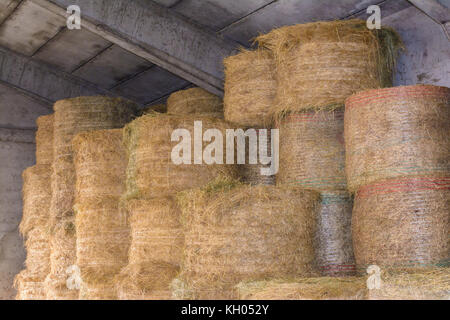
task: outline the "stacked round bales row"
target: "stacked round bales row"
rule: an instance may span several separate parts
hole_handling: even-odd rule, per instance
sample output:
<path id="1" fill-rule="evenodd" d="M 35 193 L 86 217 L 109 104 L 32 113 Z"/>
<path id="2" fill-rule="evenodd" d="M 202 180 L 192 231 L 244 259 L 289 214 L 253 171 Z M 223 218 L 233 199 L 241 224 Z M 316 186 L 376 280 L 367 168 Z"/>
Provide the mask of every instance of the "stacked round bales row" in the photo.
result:
<path id="1" fill-rule="evenodd" d="M 419 267 L 439 265 L 448 265 L 450 254 L 450 138 L 448 134 L 450 130 L 450 88 L 427 86 L 406 86 L 363 92 L 349 98 L 346 105 L 345 132 L 347 152 L 347 176 L 350 190 L 356 193 L 352 224 L 353 229 L 355 256 L 358 267 L 363 268 L 370 264 L 376 264 L 382 267 Z"/>
<path id="2" fill-rule="evenodd" d="M 306 191 L 297 187 L 251 186 L 228 179 L 219 179 L 201 188 L 183 192 L 177 196 L 183 212 L 182 220 L 186 239 L 183 263 L 180 276 L 172 283 L 173 296 L 180 299 L 239 299 L 235 287 L 242 280 L 259 280 L 271 277 L 293 277 L 310 274 L 314 268 L 314 234 L 316 226 L 316 212 L 320 194 L 312 191 Z"/>
<path id="3" fill-rule="evenodd" d="M 120 198 L 125 191 L 125 181 L 127 160 L 125 149 L 122 143 L 122 130 L 118 129 L 103 130 L 79 133 L 73 140 L 74 163 L 76 170 L 76 194 L 74 207 L 76 215 L 76 248 L 77 264 L 81 272 L 80 300 L 106 300 L 117 299 L 114 278 L 127 263 L 130 238 L 128 221 L 126 213 L 119 208 Z"/>
<path id="4" fill-rule="evenodd" d="M 50 203 L 52 195 L 50 178 L 52 169 L 51 166 L 53 159 L 53 115 L 42 116 L 37 119 L 36 146 L 36 166 L 26 169 L 23 173 L 23 216 L 20 224 L 19 229 L 25 239 L 25 245 L 27 252 L 27 256 L 25 262 L 26 269 L 21 272 L 15 279 L 15 286 L 18 288 L 17 299 L 22 300 L 42 300 L 46 298 L 44 282 L 50 270 L 49 228 L 50 208 Z"/>
<path id="5" fill-rule="evenodd" d="M 76 242 L 75 219 L 73 209 L 75 194 L 75 169 L 73 161 L 72 140 L 76 134 L 86 131 L 120 128 L 131 121 L 136 111 L 136 104 L 118 98 L 102 97 L 80 97 L 56 102 L 54 107 L 55 111 L 54 128 L 54 156 L 52 180 L 52 189 L 54 190 L 51 203 L 51 229 L 52 233 L 51 240 L 51 272 L 47 279 L 47 294 L 49 299 L 78 299 L 78 290 L 69 290 L 66 284 L 67 278 L 67 268 L 76 264 Z"/>
<path id="6" fill-rule="evenodd" d="M 272 53 L 268 50 L 262 49 L 258 49 L 253 51 L 243 50 L 238 54 L 224 59 L 225 75 L 224 114 L 226 120 L 244 129 L 256 129 L 258 134 L 266 134 L 264 129 L 268 129 L 267 142 L 268 155 L 271 156 L 271 134 L 272 122 L 270 116 L 270 111 L 273 107 L 276 91 L 275 68 L 275 62 Z M 271 185 L 275 184 L 275 175 L 262 175 L 260 170 L 266 166 L 259 164 L 250 164 L 247 158 L 246 164 L 240 166 L 240 174 L 243 181 L 254 185 L 258 184 Z M 246 151 L 249 155 L 248 143 Z M 249 139 L 245 142 L 250 143 Z"/>
<path id="7" fill-rule="evenodd" d="M 177 129 L 186 129 L 192 139 L 194 136 L 194 121 L 201 121 L 203 130 L 218 129 L 223 135 L 229 126 L 222 120 L 201 114 L 167 115 L 153 113 L 140 117 L 124 128 L 124 142 L 127 149 L 129 160 L 127 170 L 127 191 L 121 205 L 128 214 L 131 234 L 128 264 L 116 278 L 119 299 L 140 299 L 147 300 L 171 298 L 170 284 L 179 271 L 183 253 L 184 237 L 181 227 L 181 212 L 173 196 L 178 192 L 204 185 L 219 175 L 237 177 L 237 169 L 234 165 L 216 164 L 211 165 L 188 163 L 175 164 L 172 160 L 172 150 L 179 141 L 172 141 L 172 133 Z M 194 146 L 190 141 L 185 141 L 190 148 Z M 203 142 L 202 148 L 208 144 Z M 182 156 L 181 152 L 176 155 Z"/>

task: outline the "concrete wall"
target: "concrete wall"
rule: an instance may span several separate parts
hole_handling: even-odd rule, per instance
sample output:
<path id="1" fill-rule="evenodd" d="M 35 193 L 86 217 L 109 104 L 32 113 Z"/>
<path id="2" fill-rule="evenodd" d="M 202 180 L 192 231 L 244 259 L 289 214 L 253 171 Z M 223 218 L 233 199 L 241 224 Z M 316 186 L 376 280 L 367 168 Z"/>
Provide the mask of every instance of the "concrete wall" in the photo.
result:
<path id="1" fill-rule="evenodd" d="M 22 94 L 15 89 L 0 84 L 0 300 L 15 298 L 15 291 L 13 287 L 13 280 L 16 274 L 22 270 L 25 257 L 25 251 L 23 245 L 23 240 L 18 231 L 18 226 L 22 216 L 22 171 L 35 163 L 35 120 L 40 115 L 50 113 L 48 107 Z"/>

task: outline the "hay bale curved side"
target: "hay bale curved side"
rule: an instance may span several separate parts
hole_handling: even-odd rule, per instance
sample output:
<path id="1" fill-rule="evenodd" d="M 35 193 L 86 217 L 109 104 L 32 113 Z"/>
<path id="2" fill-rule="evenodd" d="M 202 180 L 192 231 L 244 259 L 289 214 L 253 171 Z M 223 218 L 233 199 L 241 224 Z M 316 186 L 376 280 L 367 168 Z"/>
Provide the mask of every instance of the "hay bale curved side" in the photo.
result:
<path id="1" fill-rule="evenodd" d="M 448 264 L 450 255 L 450 178 L 416 177 L 414 178 L 402 178 L 383 181 L 362 187 L 356 194 L 352 221 L 353 242 L 355 257 L 358 268 L 364 269 L 373 264 L 383 267 L 387 266 L 398 267 L 420 267 L 424 265 Z"/>
<path id="2" fill-rule="evenodd" d="M 377 181 L 396 177 L 429 175 L 436 176 L 450 176 L 450 170 L 450 103 L 450 88 L 425 85 L 407 86 L 361 92 L 349 98 L 346 102 L 345 124 L 346 160 L 346 168 L 349 188 L 353 193 L 360 187 Z"/>
<path id="3" fill-rule="evenodd" d="M 50 115 L 42 116 L 38 118 L 36 122 L 38 128 L 36 134 L 36 163 L 39 165 L 51 165 L 53 161 L 53 131 L 54 115 L 52 114 Z"/>
<path id="4" fill-rule="evenodd" d="M 347 97 L 362 90 L 391 86 L 397 52 L 402 46 L 399 36 L 392 29 L 369 30 L 366 25 L 366 21 L 354 19 L 344 21 L 318 22 L 288 26 L 276 29 L 267 34 L 257 37 L 256 41 L 262 47 L 268 48 L 273 52 L 277 66 L 277 79 L 278 85 L 276 106 L 274 110 L 274 115 L 282 114 L 288 111 L 293 112 L 314 108 L 331 108 L 335 105 L 343 104 Z"/>
<path id="5" fill-rule="evenodd" d="M 201 88 L 191 88 L 178 91 L 170 95 L 167 101 L 167 113 L 177 115 L 185 115 L 190 114 L 207 115 L 212 117 L 223 118 L 223 103 L 221 98 L 213 94 L 212 94 Z"/>
<path id="6" fill-rule="evenodd" d="M 343 107 L 333 111 L 315 111 L 304 113 L 293 113 L 278 121 L 277 126 L 280 131 L 279 164 L 279 171 L 276 177 L 277 184 L 299 185 L 304 188 L 318 191 L 341 190 L 346 190 L 345 163 L 345 149 L 343 136 L 344 132 L 344 116 Z"/>
<path id="7" fill-rule="evenodd" d="M 255 51 L 242 50 L 239 54 L 229 57 L 224 60 L 225 72 L 225 81 L 224 112 L 226 120 L 243 126 L 254 127 L 267 127 L 271 122 L 271 111 L 274 106 L 277 85 L 275 77 L 275 61 L 270 51 L 263 49 L 259 49 Z"/>
<path id="8" fill-rule="evenodd" d="M 170 196 L 180 191 L 191 188 L 198 187 L 207 183 L 219 175 L 238 177 L 238 169 L 236 165 L 217 164 L 209 165 L 205 164 L 197 165 L 193 163 L 176 165 L 171 160 L 172 149 L 179 143 L 171 141 L 173 131 L 177 129 L 185 129 L 190 132 L 190 137 L 194 139 L 194 121 L 201 121 L 203 130 L 212 129 L 219 129 L 225 138 L 225 130 L 232 127 L 222 120 L 214 118 L 194 115 L 161 115 L 146 115 L 139 118 L 127 125 L 124 130 L 124 142 L 127 147 L 129 159 L 127 171 L 127 198 L 148 198 Z M 194 144 L 189 140 L 188 144 L 191 148 Z M 203 142 L 203 148 L 210 143 Z M 223 155 L 226 146 L 224 142 Z"/>
<path id="9" fill-rule="evenodd" d="M 355 274 L 355 262 L 352 241 L 351 224 L 353 204 L 351 196 L 345 192 L 329 192 L 321 194 L 321 200 L 320 209 L 318 215 L 318 226 L 316 236 L 316 250 L 317 264 L 323 276 L 343 276 Z"/>
<path id="10" fill-rule="evenodd" d="M 313 240 L 316 224 L 316 209 L 320 194 L 296 188 L 242 185 L 229 179 L 215 181 L 203 188 L 182 193 L 178 197 L 183 213 L 183 223 L 185 231 L 185 252 L 180 279 L 192 293 L 192 299 L 236 299 L 235 285 L 243 280 L 256 280 L 271 277 L 296 276 L 309 273 L 313 270 L 314 250 Z"/>

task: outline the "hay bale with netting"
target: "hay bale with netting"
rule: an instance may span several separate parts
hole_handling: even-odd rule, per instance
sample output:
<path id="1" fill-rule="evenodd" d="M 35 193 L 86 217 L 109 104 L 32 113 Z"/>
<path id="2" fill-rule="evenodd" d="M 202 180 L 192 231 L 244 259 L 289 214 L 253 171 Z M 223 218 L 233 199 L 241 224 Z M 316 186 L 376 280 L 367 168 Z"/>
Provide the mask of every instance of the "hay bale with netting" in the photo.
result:
<path id="1" fill-rule="evenodd" d="M 172 297 L 170 286 L 173 279 L 175 278 L 179 271 L 179 267 L 169 263 L 159 262 L 148 262 L 148 263 L 128 265 L 116 279 L 116 284 L 119 300 L 170 300 Z"/>
<path id="2" fill-rule="evenodd" d="M 350 195 L 345 191 L 340 192 L 336 191 L 321 194 L 321 200 L 320 209 L 318 215 L 318 224 L 316 236 L 316 251 L 317 265 L 320 271 L 323 276 L 346 276 L 355 274 L 355 262 L 352 242 L 351 225 L 353 201 Z"/>
<path id="3" fill-rule="evenodd" d="M 22 175 L 23 181 L 23 188 L 22 192 L 23 198 L 23 216 L 19 228 L 22 235 L 26 236 L 34 227 L 47 228 L 50 217 L 50 202 L 52 197 L 51 180 L 51 165 L 36 165 L 25 170 Z"/>
<path id="4" fill-rule="evenodd" d="M 213 94 L 212 94 L 201 88 L 190 88 L 188 89 L 178 91 L 170 95 L 167 101 L 167 113 L 177 115 L 181 115 L 196 114 L 219 118 L 223 118 L 223 102 L 221 98 Z"/>
<path id="5" fill-rule="evenodd" d="M 392 270 L 388 269 L 381 272 L 381 285 L 379 289 L 369 290 L 368 296 L 369 300 L 450 300 L 450 268 L 426 268 L 418 270 L 416 269 Z"/>
<path id="6" fill-rule="evenodd" d="M 236 177 L 238 174 L 236 165 L 217 164 L 209 165 L 203 162 L 199 164 L 194 164 L 194 160 L 189 164 L 174 164 L 171 158 L 172 150 L 180 142 L 171 142 L 172 132 L 177 129 L 185 129 L 189 131 L 190 137 L 194 140 L 194 121 L 202 121 L 203 132 L 209 129 L 217 129 L 225 136 L 225 130 L 232 127 L 223 120 L 210 117 L 191 115 L 146 115 L 139 118 L 127 125 L 124 130 L 124 142 L 127 148 L 129 159 L 127 171 L 127 198 L 148 198 L 170 196 L 178 192 L 189 188 L 198 187 L 207 183 L 219 175 L 223 175 Z M 203 141 L 203 148 L 210 144 Z M 226 155 L 224 142 L 222 153 Z M 191 147 L 194 143 L 188 142 Z"/>
<path id="7" fill-rule="evenodd" d="M 359 268 L 364 269 L 373 264 L 383 267 L 389 266 L 396 267 L 419 267 L 425 265 L 448 264 L 450 255 L 450 178 L 432 177 L 407 177 L 382 181 L 362 187 L 356 194 L 353 212 L 352 223 L 353 243 L 356 262 Z"/>
<path id="8" fill-rule="evenodd" d="M 173 290 L 178 294 L 178 298 L 203 299 L 237 299 L 235 285 L 244 280 L 259 280 L 271 277 L 292 277 L 310 274 L 314 267 L 314 234 L 316 230 L 316 211 L 319 199 L 318 193 L 294 187 L 252 186 L 242 184 L 229 179 L 218 179 L 202 188 L 180 193 L 178 199 L 183 213 L 182 220 L 185 232 L 185 248 L 181 274 L 178 280 L 173 285 Z M 185 289 L 179 287 L 183 285 Z"/>
<path id="9" fill-rule="evenodd" d="M 260 47 L 271 49 L 275 58 L 277 69 L 277 93 L 276 104 L 273 109 L 273 113 L 277 115 L 289 112 L 297 112 L 312 108 L 327 109 L 343 104 L 347 97 L 357 92 L 368 89 L 392 86 L 392 76 L 398 51 L 402 45 L 399 37 L 392 29 L 369 30 L 366 25 L 366 21 L 354 19 L 344 21 L 318 22 L 288 26 L 276 29 L 267 34 L 256 37 Z"/>
<path id="10" fill-rule="evenodd" d="M 266 127 L 271 123 L 270 114 L 274 103 L 277 87 L 275 76 L 276 71 L 274 58 L 270 50 L 263 49 L 258 49 L 253 51 L 243 50 L 238 54 L 224 59 L 225 73 L 225 79 L 224 112 L 226 120 L 247 127 Z"/>
<path id="11" fill-rule="evenodd" d="M 272 144 L 271 129 L 254 129 L 258 138 L 257 142 L 252 143 L 257 149 L 252 151 L 256 154 L 255 160 L 257 160 L 257 164 L 252 164 L 250 161 L 250 138 L 246 138 L 246 153 L 245 164 L 238 165 L 239 170 L 239 174 L 242 182 L 247 183 L 253 185 L 275 185 L 275 175 L 263 175 L 261 171 L 263 169 L 269 169 L 270 165 L 261 164 L 261 151 L 262 143 L 266 144 L 266 153 L 262 156 L 267 157 L 271 157 L 272 153 Z"/>
<path id="12" fill-rule="evenodd" d="M 46 295 L 44 283 L 41 278 L 37 278 L 27 270 L 24 270 L 16 276 L 14 282 L 14 286 L 17 290 L 16 300 L 46 300 Z"/>
<path id="13" fill-rule="evenodd" d="M 39 165 L 51 165 L 53 161 L 53 129 L 54 115 L 52 114 L 50 115 L 42 116 L 38 118 L 36 122 L 38 128 L 36 132 L 36 163 Z"/>
<path id="14" fill-rule="evenodd" d="M 277 127 L 280 131 L 279 160 L 279 171 L 276 177 L 277 184 L 297 185 L 307 189 L 320 191 L 341 190 L 346 190 L 345 164 L 344 127 L 344 111 L 342 107 L 332 111 L 313 111 L 301 113 L 292 113 L 278 120 Z"/>
<path id="15" fill-rule="evenodd" d="M 408 176 L 450 176 L 450 88 L 428 85 L 406 86 L 361 92 L 347 99 L 345 117 L 346 167 L 349 189 L 354 192 L 360 187 L 380 180 Z"/>
<path id="16" fill-rule="evenodd" d="M 254 282 L 245 282 L 241 283 L 237 286 L 241 300 L 364 300 L 367 296 L 366 278 L 352 277 L 339 278 L 323 277 L 314 277 L 312 278 L 304 278 L 284 280 L 274 280 Z"/>

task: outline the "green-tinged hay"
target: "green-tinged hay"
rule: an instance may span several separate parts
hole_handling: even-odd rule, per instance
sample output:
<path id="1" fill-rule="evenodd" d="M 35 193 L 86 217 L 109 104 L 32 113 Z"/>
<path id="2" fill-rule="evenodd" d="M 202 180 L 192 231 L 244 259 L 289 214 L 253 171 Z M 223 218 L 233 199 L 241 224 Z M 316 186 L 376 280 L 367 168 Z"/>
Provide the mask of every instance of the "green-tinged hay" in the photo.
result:
<path id="1" fill-rule="evenodd" d="M 242 182 L 247 183 L 253 185 L 275 185 L 275 175 L 263 175 L 261 171 L 263 169 L 269 170 L 271 164 L 267 165 L 260 164 L 261 156 L 255 156 L 255 160 L 260 160 L 255 164 L 251 164 L 250 159 L 250 138 L 246 138 L 246 159 L 245 164 L 239 166 L 239 174 Z M 272 156 L 271 143 L 272 139 L 271 134 L 272 131 L 269 129 L 254 129 L 256 134 L 255 137 L 259 137 L 259 140 L 254 142 L 252 145 L 256 146 L 258 149 L 254 150 L 255 153 L 261 155 L 260 150 L 262 142 L 267 145 L 266 149 L 267 151 L 265 155 L 268 157 Z"/>
<path id="2" fill-rule="evenodd" d="M 347 97 L 362 90 L 392 86 L 392 76 L 398 51 L 403 46 L 399 37 L 392 29 L 369 30 L 366 25 L 366 21 L 354 19 L 341 21 L 318 22 L 288 26 L 276 29 L 267 34 L 259 36 L 256 40 L 260 47 L 268 48 L 273 52 L 277 66 L 277 93 L 276 104 L 273 110 L 273 115 L 277 116 L 289 112 L 296 112 L 306 109 L 312 109 L 332 108 L 338 104 L 343 104 Z"/>
<path id="3" fill-rule="evenodd" d="M 43 279 L 36 278 L 32 275 L 26 270 L 24 270 L 16 276 L 14 282 L 14 286 L 17 290 L 16 300 L 46 300 L 46 296 L 45 287 Z"/>
<path id="4" fill-rule="evenodd" d="M 223 118 L 223 103 L 221 98 L 213 94 L 212 94 L 201 88 L 189 88 L 189 89 L 178 91 L 170 95 L 167 101 L 167 113 L 175 115 L 180 115 L 195 114 L 213 117 L 216 118 Z"/>
<path id="5" fill-rule="evenodd" d="M 147 106 L 145 109 L 140 112 L 141 117 L 143 115 L 154 113 L 167 113 L 167 105 L 165 104 L 157 104 L 155 105 Z"/>
<path id="6" fill-rule="evenodd" d="M 83 281 L 80 286 L 79 300 L 117 300 L 117 291 L 113 279 L 108 279 L 99 283 L 88 283 Z"/>
<path id="7" fill-rule="evenodd" d="M 298 113 L 292 113 L 276 122 L 280 131 L 279 162 L 279 171 L 276 177 L 277 184 L 297 185 L 307 189 L 321 191 L 346 190 L 345 164 L 344 127 L 344 111 L 342 107 L 332 111 L 327 110 Z"/>
<path id="8" fill-rule="evenodd" d="M 383 268 L 387 266 L 400 267 L 421 267 L 425 265 L 438 265 L 447 263 L 450 256 L 450 178 L 430 177 L 408 177 L 383 181 L 362 187 L 356 194 L 352 220 L 352 227 L 354 251 L 357 265 L 360 269 L 364 269 L 373 264 L 377 265 Z"/>
<path id="9" fill-rule="evenodd" d="M 183 213 L 182 220 L 185 232 L 185 253 L 180 278 L 192 293 L 192 299 L 233 299 L 232 287 L 244 280 L 258 280 L 270 277 L 284 277 L 306 275 L 310 273 L 314 267 L 314 234 L 316 230 L 316 209 L 319 199 L 319 194 L 294 187 L 250 186 L 228 179 L 219 179 L 202 188 L 180 193 L 178 199 Z"/>
<path id="10" fill-rule="evenodd" d="M 41 227 L 35 228 L 28 233 L 25 243 L 27 254 L 25 262 L 25 267 L 26 265 L 28 275 L 40 280 L 43 281 L 50 271 L 50 255 L 49 238 L 48 229 L 46 225 Z"/>
<path id="11" fill-rule="evenodd" d="M 225 137 L 225 129 L 232 128 L 229 124 L 219 119 L 193 115 L 148 115 L 140 117 L 125 127 L 124 134 L 124 141 L 128 151 L 129 159 L 127 171 L 127 198 L 148 198 L 169 196 L 183 190 L 203 185 L 219 175 L 237 176 L 237 165 L 221 165 L 193 164 L 183 164 L 177 165 L 171 160 L 172 149 L 180 142 L 171 142 L 172 132 L 177 129 L 185 129 L 189 131 L 192 139 L 194 136 L 194 121 L 202 121 L 203 131 L 214 129 L 220 130 Z M 204 142 L 203 148 L 210 143 Z M 193 143 L 187 143 L 192 147 Z M 224 151 L 226 145 L 224 142 Z"/>
<path id="12" fill-rule="evenodd" d="M 364 300 L 367 296 L 366 278 L 352 277 L 339 278 L 323 277 L 317 277 L 315 278 L 306 278 L 282 280 L 276 280 L 253 282 L 245 282 L 241 283 L 237 286 L 241 300 Z"/>
<path id="13" fill-rule="evenodd" d="M 51 165 L 53 161 L 53 129 L 54 115 L 52 114 L 50 115 L 42 116 L 38 118 L 36 122 L 38 128 L 36 134 L 36 163 L 39 165 Z"/>
<path id="14" fill-rule="evenodd" d="M 347 99 L 345 117 L 346 169 L 349 188 L 352 192 L 356 192 L 359 187 L 381 180 L 399 177 L 424 175 L 431 176 L 450 176 L 450 88 L 426 85 L 406 86 L 361 92 Z"/>
<path id="15" fill-rule="evenodd" d="M 135 264 L 127 266 L 116 279 L 116 286 L 119 300 L 170 300 L 172 297 L 170 287 L 171 282 L 175 278 L 179 271 L 179 267 L 173 265 L 168 263 L 160 262 L 150 262 L 143 264 Z"/>
<path id="16" fill-rule="evenodd" d="M 352 211 L 353 202 L 351 197 L 346 191 L 321 193 L 321 200 L 320 209 L 318 215 L 318 224 L 316 236 L 316 252 L 317 264 L 323 276 L 343 276 L 355 274 L 355 262 L 352 241 L 351 227 Z"/>
<path id="17" fill-rule="evenodd" d="M 81 203 L 103 197 L 109 198 L 120 197 L 125 191 L 126 167 L 128 162 L 125 148 L 123 146 L 122 141 L 123 131 L 119 129 L 103 130 L 80 133 L 73 140 L 73 144 L 74 161 L 76 173 L 76 202 Z"/>
<path id="18" fill-rule="evenodd" d="M 381 275 L 381 285 L 380 289 L 369 290 L 369 300 L 450 300 L 450 268 L 424 268 L 426 269 L 412 270 L 406 269 L 402 271 L 396 270 L 382 270 Z"/>
<path id="19" fill-rule="evenodd" d="M 224 60 L 225 72 L 225 82 L 224 111 L 226 120 L 243 126 L 256 127 L 266 127 L 271 123 L 270 114 L 273 107 L 277 88 L 275 76 L 275 61 L 270 50 L 260 49 L 254 51 L 242 50 L 239 54 L 229 57 Z"/>
<path id="20" fill-rule="evenodd" d="M 131 233 L 131 243 L 128 256 L 130 264 L 135 265 L 145 264 L 154 261 L 169 263 L 175 266 L 180 266 L 183 254 L 184 236 L 181 224 L 181 212 L 176 203 L 172 197 L 162 197 L 145 200 L 134 199 L 126 201 L 124 205 L 129 216 Z"/>
<path id="21" fill-rule="evenodd" d="M 25 236 L 35 228 L 43 227 L 45 228 L 48 224 L 50 217 L 50 203 L 52 196 L 51 183 L 50 179 L 51 175 L 51 165 L 36 165 L 25 170 L 22 175 L 23 181 L 23 188 L 22 192 L 23 196 L 23 216 L 20 225 L 20 232 Z"/>

